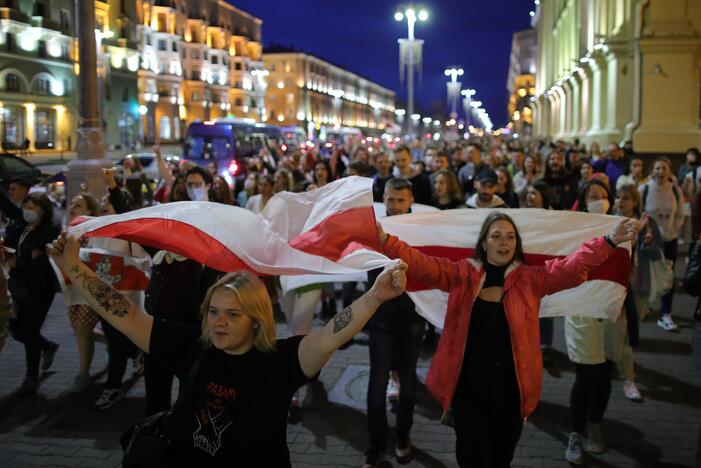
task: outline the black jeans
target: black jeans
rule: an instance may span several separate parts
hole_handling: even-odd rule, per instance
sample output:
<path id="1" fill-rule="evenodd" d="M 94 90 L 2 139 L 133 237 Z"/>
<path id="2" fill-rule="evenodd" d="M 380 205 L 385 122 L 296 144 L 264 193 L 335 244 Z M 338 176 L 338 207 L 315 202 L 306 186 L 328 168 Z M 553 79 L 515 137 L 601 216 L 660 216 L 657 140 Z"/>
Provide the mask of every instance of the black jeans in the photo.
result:
<path id="1" fill-rule="evenodd" d="M 672 261 L 672 266 L 673 270 L 676 263 L 678 244 L 678 239 L 672 239 L 674 240 L 664 242 L 663 247 L 664 255 L 666 259 Z M 661 315 L 670 314 L 672 310 L 672 302 L 674 294 L 674 285 L 666 294 L 660 298 L 661 304 L 660 313 Z"/>
<path id="2" fill-rule="evenodd" d="M 32 289 L 28 296 L 23 298 L 17 298 L 13 296 L 13 300 L 17 317 L 9 321 L 13 337 L 24 345 L 26 360 L 26 377 L 38 377 L 41 356 L 41 352 L 52 349 L 57 345 L 41 335 L 40 331 L 55 295 L 54 287 L 39 289 Z"/>
<path id="3" fill-rule="evenodd" d="M 576 377 L 571 392 L 570 400 L 572 420 L 572 431 L 581 434 L 586 427 L 587 421 L 597 424 L 602 420 L 610 398 L 613 363 L 607 360 L 605 363 L 593 365 L 576 364 Z"/>
<path id="4" fill-rule="evenodd" d="M 554 318 L 550 317 L 549 317 L 539 319 L 540 339 L 540 347 L 546 347 L 550 348 L 552 347 L 554 331 Z"/>
<path id="5" fill-rule="evenodd" d="M 135 345 L 122 333 L 110 325 L 108 322 L 101 318 L 102 327 L 107 341 L 108 355 L 108 376 L 104 388 L 107 389 L 117 389 L 122 387 L 122 380 L 126 370 L 128 359 L 136 355 L 137 349 Z"/>
<path id="6" fill-rule="evenodd" d="M 509 366 L 507 372 L 484 373 L 481 378 L 476 375 L 466 381 L 456 389 L 452 404 L 452 410 L 456 436 L 456 458 L 459 466 L 465 468 L 509 468 L 522 432 L 523 424 L 520 405 L 520 392 L 513 367 Z"/>
<path id="7" fill-rule="evenodd" d="M 397 439 L 404 442 L 408 439 L 413 422 L 413 413 L 416 402 L 417 388 L 416 366 L 424 329 L 424 322 L 420 321 L 398 330 L 385 330 L 374 327 L 369 330 L 370 374 L 367 396 L 368 424 L 370 439 L 370 449 L 384 450 L 386 446 L 387 418 L 386 390 L 390 371 L 396 361 L 400 385 L 399 401 L 397 416 Z"/>
<path id="8" fill-rule="evenodd" d="M 171 409 L 171 396 L 173 380 L 174 375 L 164 366 L 160 366 L 158 362 L 152 358 L 147 354 L 144 361 L 145 369 L 144 379 L 146 394 L 146 404 L 145 415 L 147 416 Z"/>

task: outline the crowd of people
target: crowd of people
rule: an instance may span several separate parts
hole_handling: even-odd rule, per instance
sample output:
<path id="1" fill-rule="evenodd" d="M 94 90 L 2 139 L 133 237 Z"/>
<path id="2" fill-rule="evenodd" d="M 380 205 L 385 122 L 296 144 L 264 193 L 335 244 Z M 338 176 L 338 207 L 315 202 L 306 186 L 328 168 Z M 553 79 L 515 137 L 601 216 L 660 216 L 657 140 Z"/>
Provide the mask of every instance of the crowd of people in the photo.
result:
<path id="1" fill-rule="evenodd" d="M 107 192 L 99 199 L 84 191 L 69 202 L 62 221 L 54 214 L 61 205 L 17 179 L 0 191 L 0 210 L 5 220 L 3 262 L 9 273 L 6 286 L 12 303 L 0 295 L 0 347 L 5 337 L 3 323 L 9 319 L 9 333 L 26 348 L 26 376 L 16 394 L 25 396 L 38 393 L 40 371 L 51 368 L 58 346 L 41 335 L 42 326 L 60 284 L 65 297 L 68 319 L 75 332 L 79 366 L 71 392 L 81 393 L 93 384 L 90 374 L 95 340 L 107 343 L 109 376 L 94 407 L 108 411 L 124 397 L 122 380 L 131 361 L 134 373 L 145 377 L 147 416 L 171 409 L 172 378 L 191 379 L 198 388 L 185 401 L 188 419 L 177 420 L 178 463 L 189 465 L 232 457 L 265 456 L 269 466 L 289 466 L 284 424 L 301 418 L 300 387 L 315 377 L 334 351 L 344 348 L 360 329 L 368 330 L 370 373 L 367 395 L 368 444 L 365 467 L 377 467 L 385 455 L 388 429 L 386 399 L 398 401 L 394 451 L 399 463 L 407 463 L 415 456 L 410 436 L 417 393 L 416 366 L 422 342 L 436 341 L 436 330 L 425 321 L 404 289 L 406 271 L 458 298 L 450 304 L 427 384 L 445 411 L 443 421 L 456 429 L 456 458 L 460 466 L 509 467 L 525 421 L 540 397 L 542 367 L 553 366 L 553 318 L 537 318 L 540 297 L 577 285 L 573 280 L 605 261 L 620 243 L 633 240 L 631 278 L 624 306 L 617 320 L 570 316 L 565 319 L 566 352 L 577 373 L 570 397 L 571 428 L 564 456 L 570 463 L 583 463 L 584 452 L 601 453 L 606 449 L 601 423 L 609 401 L 614 373 L 620 374 L 626 399 L 644 400 L 635 378 L 634 350 L 639 345 L 639 324 L 658 298 L 661 304 L 657 325 L 669 333 L 678 330 L 672 315 L 674 289 L 669 280 L 687 222 L 694 240 L 701 230 L 701 153 L 692 147 L 676 177 L 669 158 L 656 158 L 648 172 L 629 144 L 602 149 L 596 144 L 534 141 L 528 145 L 489 139 L 438 143 L 417 140 L 390 148 L 379 139 L 334 143 L 326 154 L 317 146 L 263 149 L 234 180 L 222 177 L 214 160 L 206 169 L 186 162 L 171 166 L 155 148 L 162 178 L 153 182 L 144 176 L 137 159 L 127 162 L 123 173 L 102 170 Z M 121 213 L 158 203 L 205 201 L 236 205 L 259 214 L 276 193 L 312 191 L 351 174 L 373 178 L 373 200 L 385 205 L 387 217 L 411 213 L 416 204 L 448 209 L 533 208 L 620 215 L 625 218 L 609 236 L 593 240 L 571 255 L 576 261 L 552 261 L 541 267 L 526 266 L 518 227 L 505 212 L 492 211 L 483 225 L 477 247 L 477 266 L 426 256 L 377 228 L 386 254 L 404 261 L 398 267 L 368 272 L 367 289 L 354 282 L 338 288 L 324 283 L 283 293 L 275 280 L 242 273 L 225 274 L 177 254 L 117 239 L 92 239 L 82 244 L 59 231 L 79 217 Z M 293 339 L 276 340 L 274 313 L 283 318 Z M 697 261 L 684 286 L 692 293 L 700 292 Z M 512 329 L 512 314 L 533 318 L 527 327 Z M 695 351 L 701 352 L 701 320 L 697 311 Z M 316 314 L 332 319 L 322 329 L 312 329 Z M 234 416 L 245 423 L 226 431 Z M 267 428 L 261 427 L 261 417 L 272 421 Z M 53 241 L 50 257 L 43 246 Z M 541 337 L 534 347 L 529 336 Z M 536 284 L 527 278 L 548 278 Z"/>

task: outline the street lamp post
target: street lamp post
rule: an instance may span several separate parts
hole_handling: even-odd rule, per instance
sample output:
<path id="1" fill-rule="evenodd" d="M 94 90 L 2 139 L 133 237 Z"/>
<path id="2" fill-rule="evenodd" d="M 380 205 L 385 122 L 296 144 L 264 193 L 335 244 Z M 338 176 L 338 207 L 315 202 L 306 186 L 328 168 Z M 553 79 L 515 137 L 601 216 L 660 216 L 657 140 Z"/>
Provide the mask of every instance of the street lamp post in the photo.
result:
<path id="1" fill-rule="evenodd" d="M 81 20 L 78 24 L 80 67 L 78 79 L 80 96 L 79 105 L 79 122 L 77 130 L 77 142 L 76 147 L 77 159 L 70 162 L 68 166 L 68 175 L 67 194 L 68 200 L 80 192 L 82 183 L 86 183 L 88 190 L 97 197 L 101 197 L 104 192 L 104 185 L 101 175 L 101 168 L 111 166 L 111 162 L 105 159 L 106 149 L 99 110 L 98 95 L 97 52 L 95 25 L 95 5 L 94 0 L 77 0 L 78 16 Z"/>
<path id="2" fill-rule="evenodd" d="M 466 120 L 466 124 L 469 128 L 471 121 L 472 105 L 471 107 L 472 98 L 477 92 L 473 89 L 466 89 L 460 92 L 463 96 L 463 108 L 465 115 Z"/>
<path id="3" fill-rule="evenodd" d="M 451 112 L 450 116 L 454 119 L 457 118 L 457 104 L 459 97 L 462 83 L 457 81 L 457 76 L 462 76 L 464 72 L 462 68 L 451 67 L 445 70 L 444 75 L 452 79 L 447 84 L 448 101 L 451 107 Z"/>
<path id="4" fill-rule="evenodd" d="M 424 9 L 417 14 L 413 8 L 409 8 L 404 12 L 397 12 L 394 17 L 397 22 L 407 19 L 408 33 L 407 38 L 398 39 L 400 50 L 400 81 L 404 79 L 405 68 L 406 69 L 407 85 L 407 114 L 411 117 L 414 113 L 414 68 L 421 74 L 423 40 L 416 39 L 414 33 L 415 25 L 417 21 L 426 21 L 428 18 L 428 14 Z M 410 124 L 408 133 L 413 133 L 413 128 Z"/>

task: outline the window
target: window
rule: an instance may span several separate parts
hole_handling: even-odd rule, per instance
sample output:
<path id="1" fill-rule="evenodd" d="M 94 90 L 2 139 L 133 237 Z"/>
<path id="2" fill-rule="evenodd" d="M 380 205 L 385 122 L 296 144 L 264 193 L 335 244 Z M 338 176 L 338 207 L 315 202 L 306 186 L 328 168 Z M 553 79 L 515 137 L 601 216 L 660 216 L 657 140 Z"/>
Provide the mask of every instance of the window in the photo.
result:
<path id="1" fill-rule="evenodd" d="M 199 49 L 191 49 L 191 53 L 190 54 L 192 59 L 198 60 L 200 57 L 200 53 Z"/>
<path id="2" fill-rule="evenodd" d="M 243 88 L 243 86 L 242 81 L 235 81 L 234 86 L 236 88 Z"/>
<path id="3" fill-rule="evenodd" d="M 200 101 L 200 94 L 197 92 L 192 92 L 191 96 L 191 100 L 194 101 Z"/>
<path id="4" fill-rule="evenodd" d="M 167 116 L 162 116 L 159 121 L 160 133 L 160 140 L 171 140 L 171 133 L 170 118 Z"/>
<path id="5" fill-rule="evenodd" d="M 212 55 L 211 59 L 211 63 L 217 65 L 219 62 L 219 57 L 216 55 Z"/>
<path id="6" fill-rule="evenodd" d="M 22 147 L 25 138 L 24 125 L 25 121 L 24 108 L 19 106 L 5 106 L 2 116 L 2 145 L 3 149 L 18 149 Z"/>
<path id="7" fill-rule="evenodd" d="M 172 44 L 172 50 L 173 52 L 177 52 L 178 51 L 177 42 L 174 41 Z"/>
<path id="8" fill-rule="evenodd" d="M 46 108 L 41 109 L 36 109 L 34 115 L 35 147 L 39 149 L 55 148 L 55 110 Z"/>
<path id="9" fill-rule="evenodd" d="M 241 70 L 242 68 L 242 64 L 240 62 L 236 62 L 235 65 L 235 70 Z"/>
<path id="10" fill-rule="evenodd" d="M 5 78 L 5 91 L 10 92 L 20 92 L 20 87 L 19 80 L 18 76 L 12 73 L 8 73 Z"/>
<path id="11" fill-rule="evenodd" d="M 243 103 L 241 98 L 235 98 L 235 106 L 237 107 L 241 107 Z"/>
<path id="12" fill-rule="evenodd" d="M 43 40 L 39 40 L 38 43 L 37 52 L 38 56 L 42 58 L 46 58 L 47 56 L 47 51 L 46 42 Z"/>
<path id="13" fill-rule="evenodd" d="M 126 87 L 123 89 L 122 98 L 122 102 L 128 102 L 129 100 L 129 89 L 130 88 Z"/>
<path id="14" fill-rule="evenodd" d="M 8 52 L 14 52 L 16 48 L 16 44 L 14 34 L 12 33 L 6 33 L 6 48 Z"/>
<path id="15" fill-rule="evenodd" d="M 36 93 L 40 95 L 47 95 L 51 94 L 51 84 L 49 79 L 47 78 L 39 78 L 36 82 Z"/>
<path id="16" fill-rule="evenodd" d="M 190 76 L 191 74 L 191 80 L 200 80 L 200 71 L 198 70 L 192 70 Z"/>
<path id="17" fill-rule="evenodd" d="M 146 45 L 151 46 L 152 44 L 152 40 L 150 35 L 145 35 L 145 39 Z"/>
<path id="18" fill-rule="evenodd" d="M 161 51 L 167 51 L 167 45 L 166 41 L 162 40 L 159 40 L 158 45 L 158 50 Z"/>

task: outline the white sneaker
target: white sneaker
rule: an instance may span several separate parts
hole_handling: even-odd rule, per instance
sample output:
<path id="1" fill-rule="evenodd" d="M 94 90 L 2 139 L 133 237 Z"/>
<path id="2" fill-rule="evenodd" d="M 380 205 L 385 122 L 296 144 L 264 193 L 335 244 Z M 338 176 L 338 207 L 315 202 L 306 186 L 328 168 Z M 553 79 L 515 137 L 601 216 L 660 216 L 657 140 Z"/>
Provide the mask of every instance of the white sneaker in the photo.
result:
<path id="1" fill-rule="evenodd" d="M 625 380 L 623 384 L 623 391 L 626 398 L 632 401 L 638 402 L 642 402 L 643 400 L 642 396 L 639 390 L 634 381 Z"/>
<path id="2" fill-rule="evenodd" d="M 399 394 L 400 388 L 399 383 L 394 380 L 390 377 L 387 387 L 387 399 L 389 400 L 393 400 L 395 401 L 399 399 Z"/>
<path id="3" fill-rule="evenodd" d="M 666 331 L 670 332 L 678 330 L 678 326 L 674 322 L 669 314 L 665 314 L 657 321 L 657 325 Z"/>
<path id="4" fill-rule="evenodd" d="M 568 444 L 566 450 L 565 457 L 568 462 L 579 465 L 583 463 L 582 439 L 580 434 L 575 432 L 571 432 L 569 436 Z"/>
<path id="5" fill-rule="evenodd" d="M 120 389 L 104 389 L 95 404 L 96 409 L 101 410 L 105 410 L 111 407 L 124 397 L 124 392 Z"/>
<path id="6" fill-rule="evenodd" d="M 604 452 L 605 448 L 601 431 L 600 424 L 595 424 L 590 422 L 588 426 L 587 435 L 586 446 L 586 450 L 591 453 L 599 454 Z"/>

